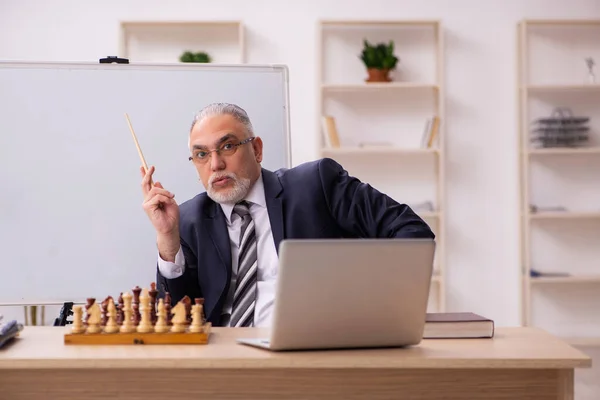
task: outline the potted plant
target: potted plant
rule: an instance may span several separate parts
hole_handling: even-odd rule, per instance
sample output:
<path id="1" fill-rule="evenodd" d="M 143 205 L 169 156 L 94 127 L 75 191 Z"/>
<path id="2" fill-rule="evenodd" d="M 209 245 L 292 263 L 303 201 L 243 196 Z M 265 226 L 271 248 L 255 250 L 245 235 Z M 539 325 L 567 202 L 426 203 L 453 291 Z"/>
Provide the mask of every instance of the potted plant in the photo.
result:
<path id="1" fill-rule="evenodd" d="M 373 45 L 365 39 L 363 42 L 364 46 L 360 57 L 367 69 L 368 75 L 366 82 L 390 82 L 389 72 L 395 69 L 399 59 L 394 54 L 394 42 L 390 41 L 388 44 L 380 43 Z"/>
<path id="2" fill-rule="evenodd" d="M 183 62 L 209 63 L 210 63 L 211 59 L 209 55 L 205 52 L 201 52 L 193 53 L 190 51 L 185 51 L 180 57 L 180 61 Z"/>

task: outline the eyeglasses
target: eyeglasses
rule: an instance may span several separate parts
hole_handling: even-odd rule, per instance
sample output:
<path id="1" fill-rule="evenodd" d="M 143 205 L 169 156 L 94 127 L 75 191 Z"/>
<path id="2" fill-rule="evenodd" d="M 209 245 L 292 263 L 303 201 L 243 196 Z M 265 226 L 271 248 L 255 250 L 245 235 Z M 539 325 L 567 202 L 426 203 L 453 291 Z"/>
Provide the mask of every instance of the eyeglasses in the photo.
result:
<path id="1" fill-rule="evenodd" d="M 237 143 L 234 143 L 230 141 L 224 143 L 219 147 L 215 149 L 211 150 L 197 150 L 193 152 L 191 157 L 189 157 L 189 161 L 197 162 L 203 164 L 207 162 L 210 158 L 212 152 L 216 152 L 219 156 L 229 156 L 234 154 L 240 146 L 253 141 L 256 137 L 250 137 Z"/>

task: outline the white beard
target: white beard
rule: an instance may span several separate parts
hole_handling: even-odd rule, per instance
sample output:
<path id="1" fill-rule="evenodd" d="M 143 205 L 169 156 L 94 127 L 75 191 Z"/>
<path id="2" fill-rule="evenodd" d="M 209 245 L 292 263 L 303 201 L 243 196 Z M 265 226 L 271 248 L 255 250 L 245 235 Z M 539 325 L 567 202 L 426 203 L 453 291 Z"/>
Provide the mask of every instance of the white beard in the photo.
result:
<path id="1" fill-rule="evenodd" d="M 250 179 L 246 178 L 240 178 L 236 175 L 232 173 L 216 173 L 210 177 L 208 184 L 207 194 L 214 202 L 221 204 L 235 204 L 244 199 L 250 188 Z M 213 184 L 214 180 L 218 179 L 223 177 L 228 177 L 232 179 L 233 183 L 233 187 L 217 191 L 214 189 Z"/>

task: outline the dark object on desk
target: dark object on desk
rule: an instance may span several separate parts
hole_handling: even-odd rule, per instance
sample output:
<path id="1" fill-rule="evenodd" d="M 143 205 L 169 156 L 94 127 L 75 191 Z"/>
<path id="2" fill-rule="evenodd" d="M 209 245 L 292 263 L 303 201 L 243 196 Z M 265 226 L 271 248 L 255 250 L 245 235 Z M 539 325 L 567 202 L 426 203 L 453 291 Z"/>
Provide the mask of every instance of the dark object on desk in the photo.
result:
<path id="1" fill-rule="evenodd" d="M 107 56 L 109 57 L 99 59 L 99 63 L 110 63 L 125 64 L 129 64 L 129 59 L 124 58 L 120 58 L 116 56 Z"/>
<path id="2" fill-rule="evenodd" d="M 68 321 L 68 317 L 73 315 L 73 313 L 72 308 L 74 303 L 72 302 L 65 302 L 62 307 L 60 311 L 59 315 L 55 320 L 53 326 L 64 326 L 68 324 L 72 323 L 72 321 Z"/>
<path id="3" fill-rule="evenodd" d="M 423 339 L 448 339 L 471 338 L 492 338 L 494 334 L 494 321 L 476 314 L 469 312 L 460 312 L 456 313 L 427 313 Z"/>
<path id="4" fill-rule="evenodd" d="M 0 349 L 11 340 L 17 336 L 22 329 L 23 331 L 23 325 L 19 323 L 15 320 L 12 320 L 0 325 Z"/>

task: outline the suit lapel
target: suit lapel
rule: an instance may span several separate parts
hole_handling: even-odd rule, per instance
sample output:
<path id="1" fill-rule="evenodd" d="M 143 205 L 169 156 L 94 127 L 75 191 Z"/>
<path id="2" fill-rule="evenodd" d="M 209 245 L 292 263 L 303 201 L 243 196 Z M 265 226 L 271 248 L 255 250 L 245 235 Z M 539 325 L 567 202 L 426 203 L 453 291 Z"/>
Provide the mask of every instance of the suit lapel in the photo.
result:
<path id="1" fill-rule="evenodd" d="M 226 271 L 228 276 L 230 275 L 231 267 L 232 263 L 231 258 L 231 250 L 229 240 L 229 231 L 228 233 L 226 218 L 218 204 L 211 201 L 210 204 L 203 215 L 203 225 L 210 236 L 213 243 Z"/>
<path id="2" fill-rule="evenodd" d="M 265 196 L 275 247 L 278 255 L 279 253 L 279 243 L 283 240 L 284 230 L 284 226 L 282 202 L 280 195 L 283 189 L 279 180 L 276 174 L 270 171 L 263 169 L 262 171 L 263 177 L 263 181 L 265 192 Z"/>

